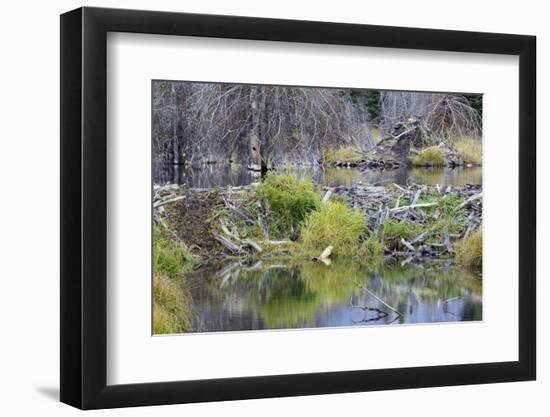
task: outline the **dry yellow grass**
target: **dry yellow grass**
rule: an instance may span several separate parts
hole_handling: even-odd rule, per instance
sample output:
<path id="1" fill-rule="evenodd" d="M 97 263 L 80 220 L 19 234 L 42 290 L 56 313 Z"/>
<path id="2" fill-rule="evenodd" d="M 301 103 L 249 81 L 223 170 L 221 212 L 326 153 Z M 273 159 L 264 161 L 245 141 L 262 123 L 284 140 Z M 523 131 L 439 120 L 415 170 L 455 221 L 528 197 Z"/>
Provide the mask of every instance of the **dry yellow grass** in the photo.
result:
<path id="1" fill-rule="evenodd" d="M 410 157 L 410 160 L 413 166 L 428 167 L 442 167 L 446 166 L 445 157 L 441 149 L 436 146 L 432 146 L 424 149 L 419 153 Z"/>
<path id="2" fill-rule="evenodd" d="M 339 162 L 356 162 L 361 160 L 362 156 L 358 149 L 352 146 L 346 146 L 338 149 L 330 148 L 326 149 L 324 153 L 324 159 L 325 163 L 332 164 Z"/>
<path id="3" fill-rule="evenodd" d="M 372 127 L 367 129 L 369 133 L 372 137 L 375 142 L 376 142 L 380 141 L 383 137 L 383 133 L 382 129 Z"/>
<path id="4" fill-rule="evenodd" d="M 481 141 L 476 139 L 464 137 L 464 138 L 455 139 L 452 143 L 454 147 L 460 156 L 463 160 L 465 164 L 481 165 L 482 161 L 482 145 Z"/>
<path id="5" fill-rule="evenodd" d="M 480 271 L 482 270 L 482 230 L 480 226 L 475 231 L 465 238 L 462 241 L 457 247 L 456 253 L 458 262 L 468 269 Z"/>
<path id="6" fill-rule="evenodd" d="M 181 333 L 190 329 L 192 312 L 190 296 L 183 286 L 181 280 L 176 279 L 163 274 L 155 274 L 153 281 L 153 334 L 162 334 Z"/>

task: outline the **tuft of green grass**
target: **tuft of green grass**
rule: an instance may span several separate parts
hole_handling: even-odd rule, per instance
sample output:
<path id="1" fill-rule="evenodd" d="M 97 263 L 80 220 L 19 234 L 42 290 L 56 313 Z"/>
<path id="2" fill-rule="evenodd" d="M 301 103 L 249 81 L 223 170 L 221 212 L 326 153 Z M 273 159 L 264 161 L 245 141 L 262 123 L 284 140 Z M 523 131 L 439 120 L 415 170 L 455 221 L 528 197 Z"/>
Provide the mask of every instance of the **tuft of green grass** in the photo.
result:
<path id="1" fill-rule="evenodd" d="M 383 223 L 380 234 L 385 246 L 392 250 L 395 250 L 401 247 L 400 241 L 402 237 L 406 240 L 410 240 L 421 233 L 421 227 L 420 225 L 407 220 L 398 220 L 390 219 Z"/>
<path id="2" fill-rule="evenodd" d="M 463 201 L 461 198 L 454 194 L 442 195 L 436 192 L 427 193 L 425 192 L 421 194 L 418 203 L 438 203 L 431 207 L 424 209 L 430 212 L 434 212 L 435 210 L 439 210 L 441 216 L 444 217 L 452 216 L 456 216 L 460 214 L 461 209 L 459 209 L 460 205 Z"/>
<path id="3" fill-rule="evenodd" d="M 468 269 L 481 272 L 482 268 L 482 230 L 479 226 L 475 231 L 465 238 L 462 241 L 456 248 L 457 260 L 463 266 Z"/>
<path id="4" fill-rule="evenodd" d="M 188 248 L 182 243 L 175 240 L 175 239 L 163 225 L 155 223 L 153 231 L 153 269 L 155 274 L 159 273 L 164 274 L 172 278 L 180 277 L 183 273 L 188 271 L 194 266 L 195 258 Z"/>
<path id="5" fill-rule="evenodd" d="M 307 179 L 302 180 L 290 175 L 278 174 L 270 172 L 262 183 L 258 186 L 257 191 L 259 197 L 268 203 L 269 210 L 271 217 L 270 225 L 271 233 L 278 238 L 290 238 L 294 239 L 298 236 L 300 227 L 309 214 L 320 206 L 321 199 L 316 187 L 311 180 Z"/>
<path id="6" fill-rule="evenodd" d="M 155 274 L 153 280 L 153 334 L 167 334 L 180 333 L 189 330 L 191 325 L 192 311 L 192 304 L 190 296 L 180 282 L 164 274 Z"/>
<path id="7" fill-rule="evenodd" d="M 300 241 L 305 248 L 312 251 L 320 252 L 328 246 L 332 246 L 334 256 L 354 256 L 357 252 L 359 245 L 359 240 L 366 230 L 365 220 L 361 212 L 354 210 L 339 202 L 333 202 L 329 201 L 321 206 L 319 210 L 314 212 L 309 216 L 304 225 L 301 232 Z"/>
<path id="8" fill-rule="evenodd" d="M 382 260 L 384 253 L 384 249 L 379 239 L 376 235 L 372 235 L 367 239 L 362 242 L 360 246 L 358 251 L 358 255 L 361 261 L 369 262 L 378 262 Z"/>
<path id="9" fill-rule="evenodd" d="M 465 164 L 481 165 L 482 161 L 482 145 L 481 140 L 466 137 L 462 138 L 453 140 L 453 145 L 457 152 L 463 160 Z"/>
<path id="10" fill-rule="evenodd" d="M 153 232 L 153 334 L 181 333 L 190 329 L 192 310 L 192 299 L 186 287 L 183 274 L 191 270 L 196 260 L 187 247 L 172 236 L 165 226 L 155 222 Z"/>
<path id="11" fill-rule="evenodd" d="M 423 150 L 418 154 L 410 157 L 410 160 L 413 166 L 434 167 L 446 167 L 445 157 L 441 149 L 436 146 L 432 146 Z"/>
<path id="12" fill-rule="evenodd" d="M 361 160 L 362 156 L 358 149 L 352 146 L 349 146 L 336 149 L 331 147 L 330 147 L 325 150 L 323 157 L 325 164 L 334 164 L 338 162 L 357 162 Z"/>

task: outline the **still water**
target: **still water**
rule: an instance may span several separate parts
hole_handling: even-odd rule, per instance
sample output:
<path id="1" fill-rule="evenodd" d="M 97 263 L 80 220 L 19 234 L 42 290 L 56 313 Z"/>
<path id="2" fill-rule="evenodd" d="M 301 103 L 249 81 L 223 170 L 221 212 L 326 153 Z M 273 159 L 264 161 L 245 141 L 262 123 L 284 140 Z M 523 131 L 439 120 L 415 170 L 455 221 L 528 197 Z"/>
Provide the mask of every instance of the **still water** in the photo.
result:
<path id="1" fill-rule="evenodd" d="M 308 177 L 321 184 L 328 186 L 380 185 L 391 183 L 396 183 L 400 185 L 406 185 L 411 182 L 432 185 L 438 184 L 444 186 L 450 185 L 481 184 L 482 178 L 482 167 L 462 168 L 408 168 L 388 170 L 363 170 L 347 168 L 325 168 L 308 166 L 306 167 L 292 167 L 284 170 L 300 177 Z M 248 170 L 245 166 L 233 164 L 213 164 L 192 167 L 188 166 L 160 165 L 156 167 L 154 175 L 155 184 L 163 184 L 168 183 L 183 184 L 193 188 L 205 188 L 246 185 L 259 180 L 259 174 Z"/>
<path id="2" fill-rule="evenodd" d="M 237 263 L 203 267 L 187 277 L 194 303 L 195 319 L 192 332 L 205 332 L 297 328 L 329 327 L 413 323 L 472 321 L 482 320 L 481 279 L 442 261 L 428 262 L 418 265 L 387 265 L 375 267 L 368 267 L 355 262 L 335 262 L 328 266 L 311 261 L 283 261 L 241 266 Z M 399 311 L 400 315 L 388 308 L 384 303 Z"/>

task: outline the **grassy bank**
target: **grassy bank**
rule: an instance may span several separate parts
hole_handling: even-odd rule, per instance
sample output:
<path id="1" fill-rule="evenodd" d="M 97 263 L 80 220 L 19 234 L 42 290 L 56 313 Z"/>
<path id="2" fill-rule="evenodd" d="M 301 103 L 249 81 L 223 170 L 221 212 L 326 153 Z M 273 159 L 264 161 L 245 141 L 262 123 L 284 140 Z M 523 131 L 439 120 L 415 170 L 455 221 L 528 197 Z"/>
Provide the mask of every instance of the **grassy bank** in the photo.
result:
<path id="1" fill-rule="evenodd" d="M 477 139 L 464 137 L 452 140 L 452 144 L 455 149 L 464 162 L 466 164 L 477 165 L 481 165 L 482 161 L 482 145 L 481 140 Z"/>
<path id="2" fill-rule="evenodd" d="M 193 311 L 192 302 L 183 273 L 190 271 L 196 260 L 187 247 L 176 239 L 166 228 L 163 224 L 155 223 L 153 233 L 154 242 L 153 253 L 153 334 L 162 334 L 179 333 L 190 329 Z"/>
<path id="3" fill-rule="evenodd" d="M 436 146 L 432 146 L 422 150 L 417 155 L 413 155 L 410 157 L 410 161 L 413 166 L 420 167 L 445 167 L 446 165 L 445 157 L 441 149 Z"/>
<path id="4" fill-rule="evenodd" d="M 483 246 L 482 241 L 482 230 L 480 226 L 475 232 L 471 233 L 468 237 L 464 238 L 457 248 L 457 259 L 460 264 L 466 268 L 474 271 L 481 272 L 482 268 L 482 250 Z"/>
<path id="5" fill-rule="evenodd" d="M 358 162 L 362 159 L 362 155 L 360 151 L 356 148 L 352 146 L 348 146 L 339 148 L 330 147 L 325 150 L 323 156 L 323 162 L 329 165 L 333 165 L 337 163 L 354 163 Z"/>

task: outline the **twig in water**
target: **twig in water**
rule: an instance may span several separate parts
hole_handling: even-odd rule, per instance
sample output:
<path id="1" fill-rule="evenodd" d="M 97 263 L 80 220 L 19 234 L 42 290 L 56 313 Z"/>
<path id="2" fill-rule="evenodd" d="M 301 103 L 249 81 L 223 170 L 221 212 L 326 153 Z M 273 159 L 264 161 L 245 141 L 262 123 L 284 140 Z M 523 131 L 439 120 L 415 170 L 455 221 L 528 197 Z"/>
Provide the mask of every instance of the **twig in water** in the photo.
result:
<path id="1" fill-rule="evenodd" d="M 385 306 L 400 316 L 402 316 L 404 315 L 388 304 L 380 298 L 377 296 L 367 288 L 365 286 L 361 287 L 372 296 L 380 302 Z"/>

